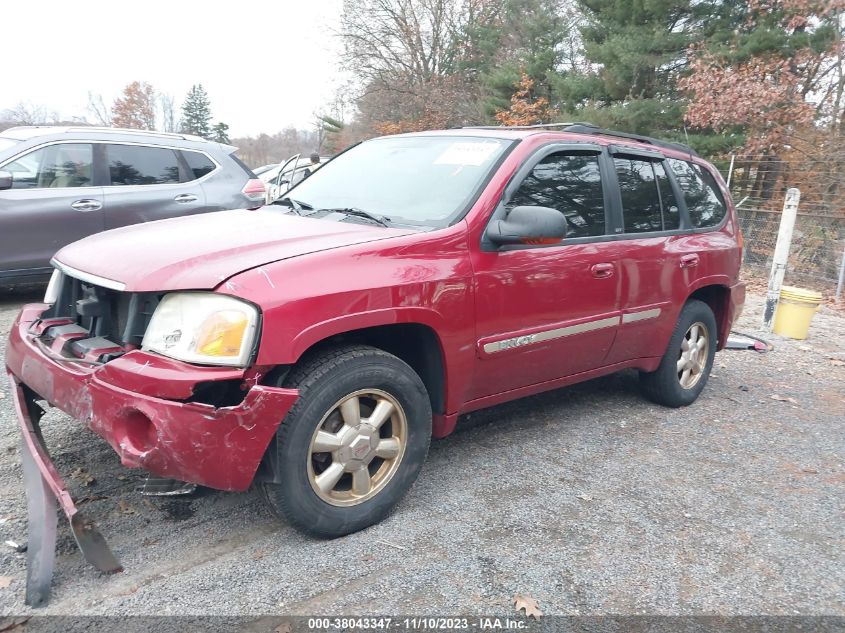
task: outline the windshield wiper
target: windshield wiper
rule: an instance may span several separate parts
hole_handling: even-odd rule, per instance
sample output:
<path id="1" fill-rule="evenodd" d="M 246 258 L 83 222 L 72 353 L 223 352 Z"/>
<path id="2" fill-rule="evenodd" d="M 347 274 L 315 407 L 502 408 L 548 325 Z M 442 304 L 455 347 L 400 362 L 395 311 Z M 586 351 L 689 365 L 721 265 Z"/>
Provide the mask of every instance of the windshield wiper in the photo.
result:
<path id="1" fill-rule="evenodd" d="M 319 211 L 338 212 L 350 216 L 365 218 L 373 221 L 384 227 L 388 227 L 391 221 L 389 217 L 374 214 L 359 208 L 353 207 L 342 207 L 340 208 L 331 208 L 319 209 Z"/>
<path id="2" fill-rule="evenodd" d="M 272 203 L 284 206 L 289 206 L 294 213 L 301 216 L 303 210 L 313 210 L 313 206 L 305 202 L 299 201 L 286 196 Z"/>

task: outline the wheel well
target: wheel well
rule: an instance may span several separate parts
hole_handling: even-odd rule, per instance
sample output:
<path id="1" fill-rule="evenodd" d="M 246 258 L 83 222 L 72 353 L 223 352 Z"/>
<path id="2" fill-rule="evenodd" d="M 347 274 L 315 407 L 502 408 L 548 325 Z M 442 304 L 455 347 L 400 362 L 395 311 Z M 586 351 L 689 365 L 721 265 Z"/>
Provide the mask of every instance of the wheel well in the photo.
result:
<path id="1" fill-rule="evenodd" d="M 298 362 L 317 352 L 341 343 L 353 343 L 369 345 L 383 350 L 398 357 L 409 365 L 420 377 L 428 392 L 433 413 L 445 413 L 445 375 L 443 358 L 439 339 L 433 329 L 422 324 L 408 323 L 378 326 L 346 332 L 315 343 L 303 353 Z"/>
<path id="2" fill-rule="evenodd" d="M 729 333 L 727 330 L 727 323 L 728 309 L 730 297 L 730 291 L 726 286 L 718 285 L 710 285 L 698 289 L 690 295 L 688 299 L 696 299 L 704 302 L 710 307 L 714 314 L 718 330 L 718 350 L 723 347 L 727 339 Z"/>

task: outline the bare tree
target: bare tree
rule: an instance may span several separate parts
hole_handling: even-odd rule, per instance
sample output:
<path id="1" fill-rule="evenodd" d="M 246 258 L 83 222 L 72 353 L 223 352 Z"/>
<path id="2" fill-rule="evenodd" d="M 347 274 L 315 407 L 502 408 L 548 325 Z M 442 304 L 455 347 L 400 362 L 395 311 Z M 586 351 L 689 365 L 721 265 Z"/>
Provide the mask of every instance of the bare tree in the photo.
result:
<path id="1" fill-rule="evenodd" d="M 105 103 L 101 94 L 97 93 L 88 92 L 88 103 L 87 110 L 92 116 L 96 124 L 107 127 L 112 126 L 112 114 L 111 110 Z"/>
<path id="2" fill-rule="evenodd" d="M 176 100 L 171 94 L 160 93 L 158 97 L 161 126 L 161 130 L 165 132 L 179 132 L 179 121 L 176 115 Z"/>
<path id="3" fill-rule="evenodd" d="M 37 105 L 30 102 L 19 102 L 15 107 L 3 111 L 0 118 L 15 125 L 41 125 L 55 123 L 59 120 L 58 114 L 54 111 L 49 111 L 44 105 Z"/>
<path id="4" fill-rule="evenodd" d="M 300 153 L 306 155 L 319 149 L 318 133 L 316 131 L 300 130 L 290 127 L 272 135 L 263 133 L 255 137 L 232 138 L 231 143 L 239 148 L 239 155 L 244 162 L 253 167 L 257 167 L 265 164 L 281 162 L 295 154 Z"/>
<path id="5" fill-rule="evenodd" d="M 369 83 L 391 84 L 399 80 L 416 84 L 425 84 L 433 79 L 455 72 L 463 58 L 472 52 L 464 36 L 474 25 L 491 24 L 502 11 L 503 0 L 345 0 L 341 36 L 344 42 L 346 61 L 358 77 Z"/>

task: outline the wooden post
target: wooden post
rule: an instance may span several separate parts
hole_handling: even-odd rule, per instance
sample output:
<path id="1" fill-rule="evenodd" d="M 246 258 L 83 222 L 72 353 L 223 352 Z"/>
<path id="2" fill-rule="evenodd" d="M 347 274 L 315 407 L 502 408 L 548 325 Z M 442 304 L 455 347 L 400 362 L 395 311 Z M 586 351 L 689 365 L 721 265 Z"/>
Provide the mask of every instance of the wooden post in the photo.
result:
<path id="1" fill-rule="evenodd" d="M 800 198 L 800 191 L 796 188 L 790 188 L 787 193 L 784 205 L 768 283 L 768 287 L 763 322 L 765 328 L 770 332 L 776 306 L 778 301 L 788 261 L 789 252 Z"/>

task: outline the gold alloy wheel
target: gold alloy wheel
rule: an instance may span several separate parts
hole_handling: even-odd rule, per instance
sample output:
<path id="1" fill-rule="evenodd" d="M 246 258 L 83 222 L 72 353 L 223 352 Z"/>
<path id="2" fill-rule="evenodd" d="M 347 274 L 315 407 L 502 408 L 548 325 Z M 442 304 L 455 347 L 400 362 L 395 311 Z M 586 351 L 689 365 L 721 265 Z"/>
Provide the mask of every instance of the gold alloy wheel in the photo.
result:
<path id="1" fill-rule="evenodd" d="M 681 342 L 681 348 L 676 367 L 680 384 L 685 389 L 689 389 L 695 386 L 701 379 L 706 366 L 709 352 L 709 341 L 707 327 L 701 322 L 695 322 L 690 326 Z"/>
<path id="2" fill-rule="evenodd" d="M 318 425 L 312 437 L 307 460 L 308 477 L 313 490 L 323 501 L 336 506 L 352 506 L 371 498 L 383 490 L 396 472 L 404 454 L 407 440 L 407 418 L 399 402 L 392 395 L 377 389 L 363 389 L 347 395 L 330 408 Z"/>

